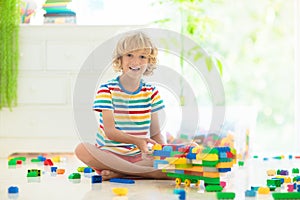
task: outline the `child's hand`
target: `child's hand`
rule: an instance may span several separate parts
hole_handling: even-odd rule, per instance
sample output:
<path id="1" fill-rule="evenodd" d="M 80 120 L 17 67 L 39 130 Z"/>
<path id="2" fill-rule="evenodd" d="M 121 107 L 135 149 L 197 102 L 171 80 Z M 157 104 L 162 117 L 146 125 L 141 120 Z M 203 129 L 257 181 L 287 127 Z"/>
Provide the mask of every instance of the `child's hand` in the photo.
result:
<path id="1" fill-rule="evenodd" d="M 143 153 L 149 153 L 148 144 L 149 143 L 154 144 L 158 143 L 157 142 L 149 138 L 137 138 L 135 143 L 141 151 Z"/>

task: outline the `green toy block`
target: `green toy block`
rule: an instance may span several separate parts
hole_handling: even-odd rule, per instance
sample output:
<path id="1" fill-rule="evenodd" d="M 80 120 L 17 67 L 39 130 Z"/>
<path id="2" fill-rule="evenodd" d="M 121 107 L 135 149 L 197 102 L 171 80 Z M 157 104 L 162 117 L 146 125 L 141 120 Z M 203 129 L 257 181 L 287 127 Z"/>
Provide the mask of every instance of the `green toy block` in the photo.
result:
<path id="1" fill-rule="evenodd" d="M 11 159 L 8 161 L 8 165 L 12 166 L 10 165 L 16 165 L 17 164 L 17 160 L 13 159 Z"/>
<path id="2" fill-rule="evenodd" d="M 292 171 L 293 174 L 299 174 L 299 168 L 293 168 Z"/>
<path id="3" fill-rule="evenodd" d="M 276 188 L 278 188 L 274 185 L 269 185 L 271 186 L 268 186 L 270 190 L 271 191 L 275 191 Z"/>
<path id="4" fill-rule="evenodd" d="M 272 195 L 275 200 L 278 199 L 300 199 L 300 192 L 283 192 L 279 193 L 275 192 L 276 193 L 272 193 Z"/>
<path id="5" fill-rule="evenodd" d="M 267 186 L 272 186 L 281 187 L 281 180 L 279 179 L 267 179 Z"/>
<path id="6" fill-rule="evenodd" d="M 243 165 L 244 167 L 244 161 L 238 161 L 238 166 L 242 167 Z"/>
<path id="7" fill-rule="evenodd" d="M 78 173 L 73 173 L 69 175 L 68 179 L 80 179 L 81 177 L 82 176 Z"/>
<path id="8" fill-rule="evenodd" d="M 208 185 L 205 187 L 205 191 L 210 192 L 221 192 L 223 189 L 223 187 L 219 185 Z"/>
<path id="9" fill-rule="evenodd" d="M 211 167 L 215 167 L 219 162 L 220 161 L 202 161 L 202 165 L 204 166 Z"/>
<path id="10" fill-rule="evenodd" d="M 41 162 L 41 160 L 37 158 L 33 158 L 32 160 L 31 158 L 31 162 L 36 163 Z"/>
<path id="11" fill-rule="evenodd" d="M 78 167 L 77 170 L 79 172 L 84 172 L 84 169 L 87 167 Z"/>
<path id="12" fill-rule="evenodd" d="M 235 193 L 233 192 L 217 192 L 216 195 L 217 195 L 217 199 L 234 199 L 235 197 Z"/>

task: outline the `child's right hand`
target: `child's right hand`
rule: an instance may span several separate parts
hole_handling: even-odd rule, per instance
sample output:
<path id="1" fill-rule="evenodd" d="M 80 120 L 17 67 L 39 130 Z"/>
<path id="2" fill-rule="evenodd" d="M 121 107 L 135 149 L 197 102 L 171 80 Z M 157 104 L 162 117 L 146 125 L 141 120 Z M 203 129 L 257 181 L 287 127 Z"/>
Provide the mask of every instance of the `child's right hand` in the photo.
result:
<path id="1" fill-rule="evenodd" d="M 149 153 L 148 144 L 149 143 L 154 144 L 158 143 L 157 142 L 149 138 L 136 138 L 135 146 L 136 145 L 137 145 L 139 149 L 140 149 L 142 153 L 147 153 L 147 154 Z"/>

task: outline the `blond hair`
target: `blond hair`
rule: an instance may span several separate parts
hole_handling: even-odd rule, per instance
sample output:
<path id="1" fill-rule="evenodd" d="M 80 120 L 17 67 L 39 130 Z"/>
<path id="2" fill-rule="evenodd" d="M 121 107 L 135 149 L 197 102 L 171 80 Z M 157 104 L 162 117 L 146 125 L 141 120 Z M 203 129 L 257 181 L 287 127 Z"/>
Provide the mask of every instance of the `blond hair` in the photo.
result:
<path id="1" fill-rule="evenodd" d="M 112 65 L 114 69 L 117 73 L 122 71 L 122 67 L 121 58 L 124 54 L 138 50 L 145 50 L 148 55 L 149 59 L 149 63 L 148 63 L 146 71 L 145 70 L 144 75 L 151 75 L 156 67 L 157 61 L 157 54 L 158 50 L 157 49 L 149 37 L 145 34 L 141 32 L 135 32 L 126 35 L 118 41 L 118 42 L 115 49 L 114 48 L 113 56 Z"/>

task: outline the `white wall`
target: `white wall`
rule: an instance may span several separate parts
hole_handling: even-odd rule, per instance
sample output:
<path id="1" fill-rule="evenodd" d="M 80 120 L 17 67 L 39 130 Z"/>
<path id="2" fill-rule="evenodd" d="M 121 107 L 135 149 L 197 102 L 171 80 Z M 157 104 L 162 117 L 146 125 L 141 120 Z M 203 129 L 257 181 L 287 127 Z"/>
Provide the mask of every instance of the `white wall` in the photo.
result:
<path id="1" fill-rule="evenodd" d="M 117 26 L 66 26 L 62 25 L 36 26 L 31 26 L 21 25 L 20 30 L 20 60 L 18 90 L 18 106 L 14 108 L 12 112 L 5 108 L 0 111 L 0 157 L 6 157 L 10 154 L 16 152 L 70 152 L 74 150 L 75 145 L 79 142 L 74 121 L 72 106 L 72 96 L 74 84 L 78 73 L 85 60 L 96 47 L 106 40 L 121 32 L 139 27 Z"/>

